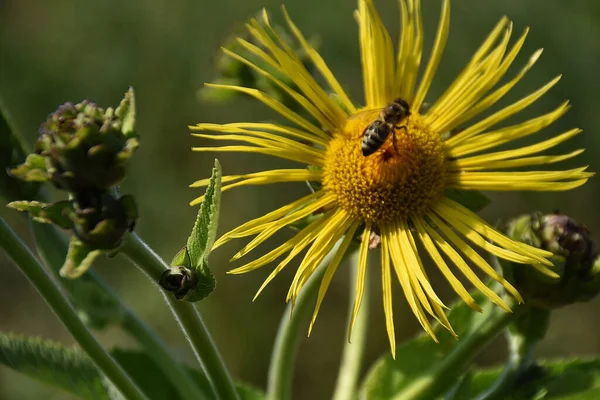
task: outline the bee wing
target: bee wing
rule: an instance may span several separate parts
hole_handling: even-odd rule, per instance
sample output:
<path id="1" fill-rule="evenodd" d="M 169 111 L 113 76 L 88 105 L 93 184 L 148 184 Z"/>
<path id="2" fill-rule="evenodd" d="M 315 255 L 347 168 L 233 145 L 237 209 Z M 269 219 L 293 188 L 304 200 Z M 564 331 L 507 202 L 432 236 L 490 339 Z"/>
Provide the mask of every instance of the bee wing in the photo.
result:
<path id="1" fill-rule="evenodd" d="M 365 120 L 371 120 L 373 121 L 378 118 L 379 115 L 383 109 L 384 108 L 378 108 L 374 109 L 369 109 L 360 111 L 348 117 L 348 120 L 354 120 L 358 119 Z"/>

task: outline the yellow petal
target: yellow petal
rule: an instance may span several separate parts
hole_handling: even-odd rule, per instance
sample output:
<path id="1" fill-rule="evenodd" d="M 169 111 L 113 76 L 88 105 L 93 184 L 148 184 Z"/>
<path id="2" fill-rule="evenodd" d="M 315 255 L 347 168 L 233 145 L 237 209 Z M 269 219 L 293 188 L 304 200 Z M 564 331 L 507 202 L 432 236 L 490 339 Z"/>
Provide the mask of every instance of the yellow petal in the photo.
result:
<path id="1" fill-rule="evenodd" d="M 353 235 L 361 222 L 355 221 L 348 230 L 341 244 L 331 262 L 328 266 L 322 279 L 317 298 L 317 301 L 309 327 L 308 335 L 310 336 L 319 311 L 320 307 L 334 275 L 347 250 L 353 239 Z"/>
<path id="2" fill-rule="evenodd" d="M 232 257 L 232 261 L 242 257 L 254 249 L 278 231 L 287 226 L 308 216 L 321 209 L 326 205 L 331 203 L 333 200 L 331 195 L 326 195 L 321 198 L 299 209 L 280 219 L 264 225 L 263 228 L 259 234 Z"/>
<path id="3" fill-rule="evenodd" d="M 317 238 L 321 232 L 322 227 L 328 225 L 335 211 L 330 211 L 304 228 L 290 240 L 280 247 L 286 246 L 285 251 L 290 251 L 286 258 L 280 262 L 263 283 L 257 292 L 253 299 L 253 302 L 277 274 L 282 271 L 285 266 L 307 246 Z"/>
<path id="4" fill-rule="evenodd" d="M 424 305 L 432 315 L 433 312 L 427 299 L 421 292 L 419 287 L 411 282 L 411 278 L 408 272 L 409 267 L 403 253 L 405 249 L 402 249 L 396 238 L 396 228 L 386 229 L 382 229 L 382 242 L 385 237 L 389 243 L 389 249 L 393 266 L 409 306 L 424 330 L 437 342 L 437 338 L 431 326 L 423 309 Z"/>
<path id="5" fill-rule="evenodd" d="M 423 225 L 425 229 L 435 243 L 435 244 L 458 268 L 469 281 L 480 291 L 489 298 L 492 302 L 508 312 L 511 311 L 507 304 L 493 291 L 484 284 L 460 255 L 439 233 L 428 224 L 423 221 Z"/>
<path id="6" fill-rule="evenodd" d="M 463 300 L 470 307 L 479 312 L 482 311 L 468 291 L 452 272 L 440 254 L 424 226 L 425 222 L 420 218 L 413 218 L 412 220 L 420 240 L 430 256 L 444 276 L 448 281 L 453 289 Z"/>
<path id="7" fill-rule="evenodd" d="M 390 261 L 389 238 L 385 235 L 381 235 L 381 255 L 382 277 L 382 287 L 384 312 L 386 323 L 386 329 L 388 336 L 392 356 L 395 360 L 396 341 L 395 338 L 395 332 L 393 318 L 392 293 L 391 280 Z"/>
<path id="8" fill-rule="evenodd" d="M 466 171 L 471 171 L 487 169 L 510 169 L 525 167 L 543 165 L 547 165 L 564 161 L 575 157 L 581 154 L 586 150 L 583 149 L 579 149 L 570 153 L 554 156 L 541 156 L 518 158 L 513 160 L 491 161 L 480 162 L 477 166 L 469 167 L 459 167 L 454 164 L 450 164 L 450 168 Z"/>
<path id="9" fill-rule="evenodd" d="M 431 55 L 412 104 L 412 108 L 415 110 L 420 110 L 422 106 L 431 85 L 441 59 L 448 35 L 450 19 L 450 4 L 449 0 L 443 0 L 440 20 L 434 44 L 432 50 Z"/>
<path id="10" fill-rule="evenodd" d="M 453 162 L 452 167 L 463 168 L 488 166 L 487 165 L 491 162 L 516 158 L 532 155 L 544 151 L 553 147 L 573 137 L 582 132 L 580 129 L 574 129 L 533 145 L 526 146 L 516 149 L 490 153 L 459 159 Z"/>
<path id="11" fill-rule="evenodd" d="M 266 71 L 250 61 L 223 47 L 222 51 L 226 54 L 255 70 L 259 74 L 270 80 L 276 85 L 282 89 L 316 119 L 322 126 L 331 131 L 335 129 L 336 125 L 339 121 L 332 121 L 323 113 L 303 96 L 278 79 L 271 73 Z"/>
<path id="12" fill-rule="evenodd" d="M 493 114 L 468 128 L 446 141 L 446 142 L 449 147 L 453 147 L 457 142 L 473 136 L 480 133 L 526 108 L 537 100 L 547 92 L 560 80 L 561 76 L 559 76 L 554 79 L 539 89 L 529 95 Z"/>
<path id="13" fill-rule="evenodd" d="M 470 154 L 496 147 L 514 140 L 522 138 L 538 132 L 551 124 L 564 115 L 570 107 L 568 102 L 564 102 L 557 108 L 551 112 L 521 123 L 502 128 L 495 131 L 480 134 L 473 137 L 470 137 L 468 141 L 461 141 L 458 145 L 450 147 L 450 153 L 452 157 L 458 158 Z M 450 141 L 451 137 L 446 143 Z"/>
<path id="14" fill-rule="evenodd" d="M 340 99 L 347 110 L 352 114 L 356 112 L 356 108 L 347 95 L 321 56 L 308 42 L 293 22 L 284 6 L 282 6 L 285 18 L 292 31 L 303 47 L 309 57 L 334 92 Z"/>
<path id="15" fill-rule="evenodd" d="M 296 298 L 305 283 L 328 253 L 333 249 L 340 238 L 345 235 L 350 225 L 354 222 L 345 211 L 339 210 L 322 229 L 321 233 L 313 243 L 305 255 L 295 275 L 285 300 L 287 301 L 291 300 L 293 306 Z"/>
<path id="16" fill-rule="evenodd" d="M 366 106 L 369 108 L 383 107 L 393 99 L 394 67 L 394 59 L 392 43 L 390 37 L 381 20 L 373 4 L 372 0 L 359 0 L 358 18 L 359 18 L 359 33 L 363 74 L 364 91 L 366 100 Z"/>
<path id="17" fill-rule="evenodd" d="M 369 247 L 370 236 L 372 231 L 370 223 L 367 223 L 362 234 L 358 260 L 358 269 L 355 292 L 356 296 L 354 302 L 353 309 L 349 326 L 348 338 L 348 342 L 350 342 L 354 325 L 361 306 L 364 290 L 367 262 L 367 258 Z"/>
<path id="18" fill-rule="evenodd" d="M 249 88 L 231 85 L 211 84 L 205 84 L 205 86 L 235 91 L 249 95 L 260 101 L 281 115 L 302 128 L 318 136 L 322 130 L 281 103 L 264 93 L 256 89 Z"/>
<path id="19" fill-rule="evenodd" d="M 214 244 L 213 249 L 215 249 L 233 238 L 239 238 L 258 233 L 263 229 L 263 225 L 270 223 L 279 219 L 293 211 L 315 200 L 323 197 L 324 193 L 321 191 L 317 191 L 290 203 L 261 217 L 254 219 L 243 224 L 223 235 Z"/>
<path id="20" fill-rule="evenodd" d="M 451 242 L 469 259 L 486 274 L 499 283 L 514 297 L 520 302 L 524 301 L 517 290 L 492 267 L 491 267 L 487 261 L 455 234 L 452 229 L 436 215 L 432 213 L 429 216 L 436 225 Z"/>

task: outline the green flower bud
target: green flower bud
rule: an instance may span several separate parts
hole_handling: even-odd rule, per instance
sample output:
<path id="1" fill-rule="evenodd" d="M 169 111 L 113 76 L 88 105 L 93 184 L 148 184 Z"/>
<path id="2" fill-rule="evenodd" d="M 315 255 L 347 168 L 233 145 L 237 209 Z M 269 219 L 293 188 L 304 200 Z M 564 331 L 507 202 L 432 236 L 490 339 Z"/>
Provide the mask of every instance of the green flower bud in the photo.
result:
<path id="1" fill-rule="evenodd" d="M 89 191 L 77 193 L 72 203 L 74 207 L 63 210 L 73 223 L 73 233 L 81 242 L 93 249 L 106 250 L 115 250 L 120 246 L 122 239 L 126 232 L 132 231 L 137 217 L 137 209 L 132 196 L 124 196 L 117 198 L 106 192 Z"/>
<path id="2" fill-rule="evenodd" d="M 89 269 L 95 259 L 102 254 L 114 254 L 119 248 L 126 233 L 132 231 L 137 217 L 137 210 L 133 197 L 129 196 L 116 197 L 105 191 L 95 189 L 71 194 L 70 199 L 48 204 L 35 201 L 17 201 L 9 203 L 7 207 L 28 213 L 35 222 L 53 224 L 73 233 L 70 242 L 67 257 L 60 271 L 61 276 L 69 278 L 77 278 Z"/>
<path id="3" fill-rule="evenodd" d="M 527 301 L 538 307 L 545 308 L 555 308 L 576 302 L 588 301 L 600 292 L 600 257 L 595 244 L 588 229 L 566 215 L 558 213 L 550 214 L 535 213 L 535 214 L 522 216 L 507 223 L 504 231 L 512 238 L 552 252 L 554 256 L 550 259 L 554 264 L 554 271 L 558 273 L 559 278 L 550 277 L 532 268 L 526 268 L 522 265 L 501 261 L 505 273 Z"/>
<path id="4" fill-rule="evenodd" d="M 11 170 L 12 175 L 28 181 L 40 181 L 49 180 L 58 188 L 72 192 L 84 191 L 92 189 L 107 189 L 120 183 L 125 178 L 125 169 L 129 160 L 139 145 L 138 139 L 134 129 L 135 109 L 133 90 L 129 89 L 117 110 L 110 108 L 105 110 L 87 100 L 77 104 L 65 103 L 42 124 L 39 137 L 34 146 L 35 154 L 29 156 L 25 163 Z"/>

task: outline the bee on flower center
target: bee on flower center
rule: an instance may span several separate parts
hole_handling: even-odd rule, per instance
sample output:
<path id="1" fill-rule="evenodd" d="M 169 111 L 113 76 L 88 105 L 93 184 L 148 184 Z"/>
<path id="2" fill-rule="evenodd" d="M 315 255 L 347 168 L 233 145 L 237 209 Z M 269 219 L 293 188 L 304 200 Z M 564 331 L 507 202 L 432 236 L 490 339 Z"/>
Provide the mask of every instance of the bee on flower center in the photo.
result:
<path id="1" fill-rule="evenodd" d="M 411 115 L 410 106 L 403 98 L 398 98 L 382 109 L 376 119 L 366 127 L 362 134 L 362 153 L 365 157 L 371 155 L 381 148 L 390 135 L 392 133 L 393 145 L 397 152 L 398 150 L 396 147 L 396 130 L 401 129 L 406 129 L 406 125 L 398 126 L 399 123 L 407 117 Z"/>

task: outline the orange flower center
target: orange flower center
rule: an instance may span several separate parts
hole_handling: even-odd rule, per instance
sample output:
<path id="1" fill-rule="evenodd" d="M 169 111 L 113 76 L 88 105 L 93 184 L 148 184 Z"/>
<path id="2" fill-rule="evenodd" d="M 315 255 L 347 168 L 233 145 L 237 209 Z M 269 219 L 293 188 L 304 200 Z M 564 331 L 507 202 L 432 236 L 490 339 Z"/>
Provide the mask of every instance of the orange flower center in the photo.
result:
<path id="1" fill-rule="evenodd" d="M 349 119 L 342 130 L 336 132 L 329 144 L 326 153 L 323 182 L 324 190 L 334 193 L 340 206 L 356 218 L 378 225 L 388 222 L 420 215 L 443 195 L 446 179 L 446 156 L 444 144 L 439 134 L 431 131 L 418 114 L 414 114 L 399 123 L 396 127 L 405 126 L 406 128 L 396 128 L 395 136 L 391 133 L 381 147 L 373 154 L 365 157 L 362 153 L 361 146 L 364 130 L 377 116 L 372 113 L 361 113 Z"/>

